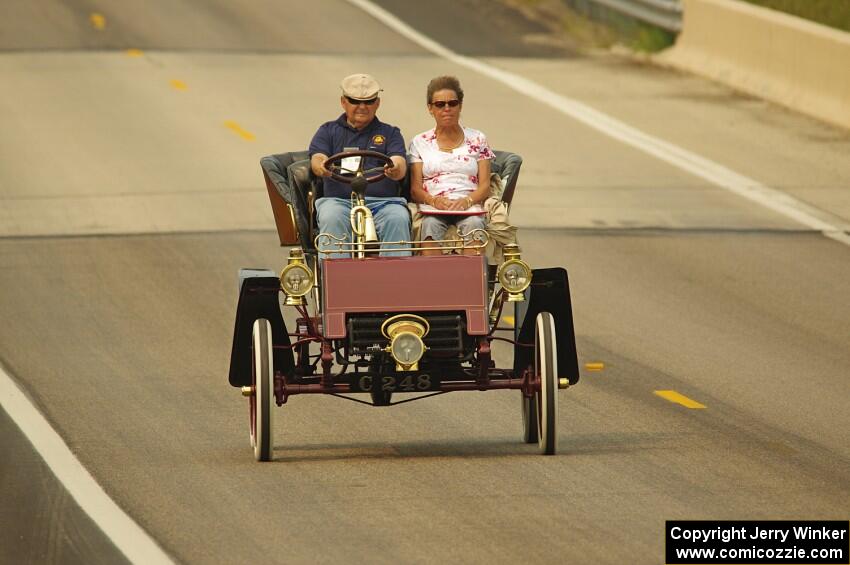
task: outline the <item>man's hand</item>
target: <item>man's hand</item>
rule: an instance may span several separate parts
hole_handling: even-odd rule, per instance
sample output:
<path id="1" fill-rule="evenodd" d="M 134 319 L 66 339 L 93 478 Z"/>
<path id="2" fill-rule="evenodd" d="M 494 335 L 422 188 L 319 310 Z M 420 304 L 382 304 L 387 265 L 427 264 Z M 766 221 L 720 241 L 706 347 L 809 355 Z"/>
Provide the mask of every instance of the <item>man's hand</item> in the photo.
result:
<path id="1" fill-rule="evenodd" d="M 389 178 L 395 180 L 400 180 L 400 177 L 398 177 L 398 167 L 393 163 L 384 167 L 384 174 Z"/>
<path id="2" fill-rule="evenodd" d="M 403 179 L 406 173 L 406 161 L 401 156 L 392 156 L 391 158 L 392 164 L 384 167 L 384 172 L 388 178 L 398 181 Z"/>
<path id="3" fill-rule="evenodd" d="M 328 159 L 328 156 L 320 153 L 315 153 L 311 158 L 311 169 L 314 174 L 319 177 L 328 177 L 332 175 L 324 166 L 325 161 Z"/>

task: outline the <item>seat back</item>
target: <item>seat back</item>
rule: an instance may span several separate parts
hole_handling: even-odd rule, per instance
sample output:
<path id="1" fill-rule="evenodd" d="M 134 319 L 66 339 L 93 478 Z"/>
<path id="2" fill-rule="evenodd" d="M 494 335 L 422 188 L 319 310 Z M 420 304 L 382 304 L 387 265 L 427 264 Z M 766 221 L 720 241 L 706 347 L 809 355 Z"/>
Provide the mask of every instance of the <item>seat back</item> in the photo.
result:
<path id="1" fill-rule="evenodd" d="M 491 172 L 497 173 L 501 177 L 504 187 L 501 196 L 501 200 L 510 204 L 514 195 L 521 166 L 523 161 L 521 156 L 517 154 L 505 151 L 494 151 L 496 156 L 491 165 Z"/>
<path id="2" fill-rule="evenodd" d="M 312 204 L 321 196 L 322 184 L 311 172 L 308 151 L 300 151 L 267 156 L 260 159 L 281 245 L 301 245 L 306 251 L 313 250 L 314 210 Z"/>

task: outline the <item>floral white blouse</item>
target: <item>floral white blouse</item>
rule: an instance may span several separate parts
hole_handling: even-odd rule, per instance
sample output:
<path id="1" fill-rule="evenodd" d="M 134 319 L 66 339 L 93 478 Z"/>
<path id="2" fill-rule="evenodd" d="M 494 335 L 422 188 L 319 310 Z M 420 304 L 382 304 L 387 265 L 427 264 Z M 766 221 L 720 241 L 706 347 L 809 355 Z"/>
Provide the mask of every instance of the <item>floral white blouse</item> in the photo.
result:
<path id="1" fill-rule="evenodd" d="M 478 188 L 478 161 L 494 159 L 495 155 L 489 146 L 485 134 L 472 128 L 462 127 L 464 134 L 464 142 L 450 152 L 440 150 L 434 128 L 413 137 L 408 150 L 409 163 L 422 162 L 423 189 L 433 197 L 445 196 L 453 200 L 466 197 Z M 420 203 L 420 213 L 447 213 L 430 206 Z M 460 214 L 466 215 L 484 213 L 483 207 L 476 205 Z M 458 216 L 457 210 L 450 213 Z"/>

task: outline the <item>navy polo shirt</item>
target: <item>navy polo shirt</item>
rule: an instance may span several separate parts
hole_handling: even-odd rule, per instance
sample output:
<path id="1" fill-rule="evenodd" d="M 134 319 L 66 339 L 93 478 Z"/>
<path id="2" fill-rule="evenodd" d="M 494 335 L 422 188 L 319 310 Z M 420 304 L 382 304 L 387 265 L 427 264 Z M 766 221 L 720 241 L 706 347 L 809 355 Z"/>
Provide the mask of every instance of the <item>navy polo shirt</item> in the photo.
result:
<path id="1" fill-rule="evenodd" d="M 328 122 L 321 125 L 311 141 L 309 148 L 310 157 L 317 153 L 329 156 L 342 152 L 346 148 L 375 151 L 390 156 L 406 156 L 406 146 L 399 128 L 383 123 L 376 116 L 364 129 L 358 130 L 349 125 L 344 112 L 337 120 Z M 400 196 L 399 182 L 385 177 L 382 181 L 368 184 L 366 196 L 375 197 L 389 197 Z M 349 198 L 351 193 L 350 185 L 339 182 L 329 177 L 324 177 L 324 196 L 328 197 Z M 367 158 L 363 169 L 381 166 L 379 160 Z"/>

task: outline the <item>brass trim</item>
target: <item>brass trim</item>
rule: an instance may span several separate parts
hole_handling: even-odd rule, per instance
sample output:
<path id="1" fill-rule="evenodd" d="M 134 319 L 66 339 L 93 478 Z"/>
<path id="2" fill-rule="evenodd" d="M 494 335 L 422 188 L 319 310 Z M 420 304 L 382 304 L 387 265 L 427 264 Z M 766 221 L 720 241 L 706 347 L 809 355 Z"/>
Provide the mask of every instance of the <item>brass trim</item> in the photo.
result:
<path id="1" fill-rule="evenodd" d="M 288 264 L 305 264 L 304 257 L 304 251 L 299 247 L 295 247 L 297 248 L 290 249 L 288 259 Z"/>
<path id="2" fill-rule="evenodd" d="M 304 305 L 303 297 L 309 293 L 315 285 L 315 275 L 313 270 L 305 263 L 303 251 L 299 248 L 293 248 L 290 251 L 287 265 L 281 271 L 279 277 L 280 283 L 280 287 L 287 296 L 285 303 L 288 305 Z M 307 274 L 307 281 L 303 289 L 296 292 L 289 292 L 284 284 L 284 279 L 287 272 L 297 268 L 303 269 Z"/>
<path id="3" fill-rule="evenodd" d="M 252 386 L 242 386 L 241 388 L 241 392 L 242 396 L 249 397 L 254 396 L 254 387 Z"/>
<path id="4" fill-rule="evenodd" d="M 382 335 L 388 339 L 392 340 L 396 335 L 404 331 L 407 331 L 416 335 L 421 338 L 427 335 L 430 330 L 429 322 L 423 317 L 413 314 L 399 314 L 389 318 L 383 322 L 381 329 Z"/>
<path id="5" fill-rule="evenodd" d="M 533 274 L 529 265 L 524 261 L 518 258 L 513 258 L 503 262 L 499 267 L 497 273 L 497 279 L 501 286 L 512 295 L 518 295 L 522 293 L 530 286 Z M 518 265 L 516 264 L 522 265 L 528 273 L 528 280 L 523 284 L 521 288 L 512 289 L 503 283 L 503 274 L 506 268 L 510 265 Z M 521 301 L 522 299 L 513 296 L 509 296 L 509 301 Z"/>
<path id="6" fill-rule="evenodd" d="M 389 353 L 392 358 L 396 361 L 396 371 L 418 371 L 418 363 L 428 349 L 423 342 L 422 337 L 415 332 L 406 330 L 404 331 L 398 331 L 393 335 L 390 344 L 383 350 Z M 418 340 L 421 347 L 421 353 L 412 363 L 404 363 L 396 357 L 393 351 L 393 346 L 397 339 L 405 335 L 409 335 L 412 336 Z M 416 322 L 409 322 L 410 325 L 416 324 Z"/>
<path id="7" fill-rule="evenodd" d="M 396 371 L 414 371 L 418 370 L 418 363 L 428 348 L 425 345 L 422 338 L 430 332 L 430 325 L 426 319 L 418 315 L 405 313 L 393 316 L 384 321 L 381 327 L 381 333 L 391 342 L 383 349 L 390 354 L 396 362 Z M 395 357 L 393 350 L 393 346 L 398 338 L 404 335 L 410 335 L 414 337 L 419 341 L 421 348 L 421 354 L 411 363 L 405 363 Z"/>
<path id="8" fill-rule="evenodd" d="M 488 317 L 491 326 L 495 326 L 499 320 L 499 313 L 506 299 L 508 294 L 506 290 L 501 287 L 494 295 L 492 299 Z"/>
<path id="9" fill-rule="evenodd" d="M 298 226 L 296 222 L 293 206 L 289 203 L 286 204 L 288 208 L 291 220 L 293 229 L 295 233 L 295 241 L 300 243 L 301 239 L 301 235 L 298 229 Z"/>
<path id="10" fill-rule="evenodd" d="M 515 243 L 509 243 L 504 245 L 502 252 L 505 260 L 506 261 L 513 259 L 521 259 L 521 254 L 519 246 Z"/>

